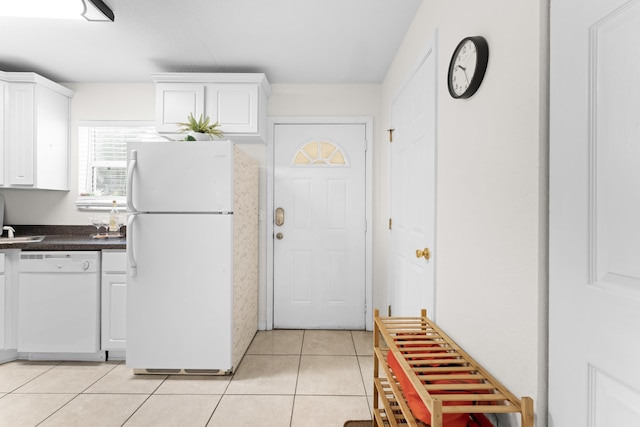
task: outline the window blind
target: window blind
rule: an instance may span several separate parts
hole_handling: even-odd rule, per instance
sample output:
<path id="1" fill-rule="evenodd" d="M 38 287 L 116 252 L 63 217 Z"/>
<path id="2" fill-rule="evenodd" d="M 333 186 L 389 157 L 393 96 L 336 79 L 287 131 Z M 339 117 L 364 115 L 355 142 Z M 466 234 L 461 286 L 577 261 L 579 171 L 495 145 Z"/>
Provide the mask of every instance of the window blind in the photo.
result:
<path id="1" fill-rule="evenodd" d="M 100 122 L 102 123 L 81 123 L 78 129 L 79 159 L 78 179 L 79 187 L 79 197 L 75 204 L 81 209 L 96 209 L 110 207 L 114 199 L 120 206 L 124 206 L 126 194 L 127 142 L 138 141 L 158 141 L 159 139 L 154 126 L 150 123 Z"/>

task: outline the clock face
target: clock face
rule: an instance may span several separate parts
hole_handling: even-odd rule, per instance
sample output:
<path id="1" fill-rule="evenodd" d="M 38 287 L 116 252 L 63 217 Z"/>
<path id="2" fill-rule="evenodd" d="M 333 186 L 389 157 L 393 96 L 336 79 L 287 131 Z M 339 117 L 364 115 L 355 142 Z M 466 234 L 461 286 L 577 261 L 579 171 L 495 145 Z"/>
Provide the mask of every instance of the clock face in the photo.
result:
<path id="1" fill-rule="evenodd" d="M 467 98 L 473 95 L 478 89 L 484 77 L 488 61 L 488 45 L 485 39 L 479 36 L 465 38 L 459 43 L 454 52 L 449 66 L 448 81 L 449 92 L 453 98 Z"/>
<path id="2" fill-rule="evenodd" d="M 453 91 L 459 96 L 465 93 L 469 87 L 474 76 L 477 63 L 477 50 L 475 44 L 470 40 L 466 40 L 461 47 L 454 58 L 453 67 L 451 78 L 451 83 Z"/>

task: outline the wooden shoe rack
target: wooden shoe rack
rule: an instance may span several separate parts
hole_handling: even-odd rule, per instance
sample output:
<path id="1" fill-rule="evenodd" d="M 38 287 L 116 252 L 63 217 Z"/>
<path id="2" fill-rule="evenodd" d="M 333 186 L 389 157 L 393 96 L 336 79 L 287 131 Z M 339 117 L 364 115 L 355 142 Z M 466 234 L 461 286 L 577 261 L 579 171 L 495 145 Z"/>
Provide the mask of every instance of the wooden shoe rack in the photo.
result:
<path id="1" fill-rule="evenodd" d="M 431 415 L 431 427 L 447 427 L 447 418 L 457 416 L 453 414 L 521 413 L 521 427 L 534 427 L 533 400 L 529 397 L 517 398 L 475 361 L 426 316 L 426 310 L 422 310 L 421 317 L 379 317 L 379 310 L 374 311 L 374 426 L 387 426 L 417 427 L 426 425 L 415 418 L 401 385 L 401 380 L 407 388 L 412 387 L 416 391 L 408 390 L 413 396 L 411 407 L 416 411 L 416 403 L 425 406 Z M 393 357 L 395 366 L 403 371 L 401 375 L 396 375 L 389 366 L 388 358 Z"/>

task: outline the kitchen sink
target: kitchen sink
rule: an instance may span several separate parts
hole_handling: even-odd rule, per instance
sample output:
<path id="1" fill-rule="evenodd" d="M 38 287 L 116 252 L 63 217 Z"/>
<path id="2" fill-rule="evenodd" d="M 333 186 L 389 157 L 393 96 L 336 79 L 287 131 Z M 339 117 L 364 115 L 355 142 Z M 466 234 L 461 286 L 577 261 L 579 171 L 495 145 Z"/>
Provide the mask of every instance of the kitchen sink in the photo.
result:
<path id="1" fill-rule="evenodd" d="M 45 236 L 23 236 L 19 237 L 0 237 L 0 244 L 23 243 L 35 243 L 40 242 L 44 240 Z"/>

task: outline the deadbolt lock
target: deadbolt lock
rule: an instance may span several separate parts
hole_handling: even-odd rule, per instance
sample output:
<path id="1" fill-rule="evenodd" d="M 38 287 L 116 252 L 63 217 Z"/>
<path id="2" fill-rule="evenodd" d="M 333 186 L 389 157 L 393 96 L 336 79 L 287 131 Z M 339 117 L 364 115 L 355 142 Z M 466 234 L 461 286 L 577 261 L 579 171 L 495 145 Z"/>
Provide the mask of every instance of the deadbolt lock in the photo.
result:
<path id="1" fill-rule="evenodd" d="M 284 209 L 281 207 L 280 207 L 276 209 L 275 214 L 275 224 L 276 226 L 280 226 L 284 225 L 285 218 L 284 215 Z"/>
<path id="2" fill-rule="evenodd" d="M 276 239 L 281 240 L 283 239 L 283 233 L 280 233 L 280 232 L 276 234 Z"/>

